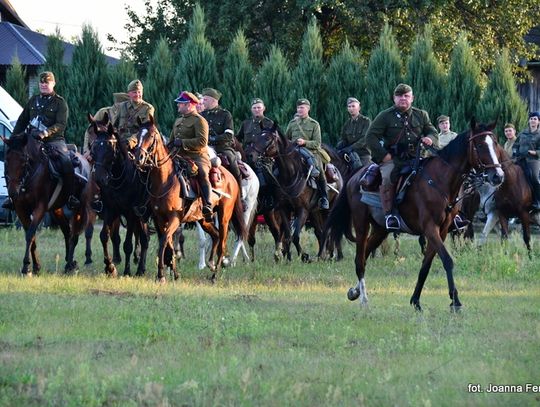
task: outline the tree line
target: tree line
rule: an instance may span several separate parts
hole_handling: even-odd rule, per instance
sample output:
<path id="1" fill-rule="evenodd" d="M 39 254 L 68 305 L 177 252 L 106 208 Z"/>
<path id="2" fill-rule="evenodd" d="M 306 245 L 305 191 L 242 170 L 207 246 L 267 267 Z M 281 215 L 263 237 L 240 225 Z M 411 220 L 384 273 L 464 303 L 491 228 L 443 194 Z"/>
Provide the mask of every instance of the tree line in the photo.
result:
<path id="1" fill-rule="evenodd" d="M 96 32 L 87 24 L 76 44 L 71 65 L 64 66 L 60 33 L 49 37 L 45 69 L 54 71 L 57 83 L 56 91 L 66 98 L 70 111 L 70 117 L 66 133 L 68 141 L 81 145 L 87 123 L 86 114 L 112 104 L 112 92 L 124 92 L 131 79 L 140 78 L 144 85 L 144 99 L 155 106 L 156 120 L 164 134 L 168 135 L 176 117 L 176 106 L 173 100 L 181 90 L 200 91 L 206 87 L 215 87 L 224 94 L 219 104 L 232 112 L 237 130 L 241 121 L 250 116 L 250 101 L 256 97 L 263 98 L 267 107 L 266 114 L 284 128 L 295 113 L 295 99 L 308 98 L 311 102 L 311 116 L 320 122 L 324 141 L 334 145 L 340 137 L 341 127 L 348 117 L 345 100 L 352 95 L 361 101 L 363 114 L 373 119 L 378 112 L 392 105 L 392 91 L 398 83 L 405 82 L 413 86 L 415 97 L 414 105 L 428 111 L 433 122 L 439 114 L 450 115 L 454 131 L 465 130 L 473 116 L 482 121 L 498 120 L 498 137 L 503 138 L 503 125 L 510 121 L 520 128 L 527 124 L 527 107 L 517 93 L 513 59 L 506 48 L 499 49 L 487 75 L 484 71 L 481 62 L 475 54 L 466 31 L 460 32 L 449 54 L 442 59 L 434 52 L 433 27 L 428 23 L 416 37 L 405 55 L 391 24 L 384 24 L 378 38 L 378 42 L 367 56 L 345 39 L 331 58 L 325 58 L 320 23 L 316 18 L 310 19 L 301 38 L 297 37 L 298 55 L 294 60 L 274 43 L 259 64 L 252 56 L 245 31 L 238 29 L 223 56 L 219 58 L 213 45 L 207 37 L 208 22 L 203 7 L 195 5 L 187 26 L 186 40 L 179 45 L 162 36 L 152 44 L 152 51 L 142 65 L 124 55 L 116 65 L 108 66 Z M 23 106 L 27 100 L 24 85 L 24 71 L 16 59 L 7 75 L 6 88 Z"/>

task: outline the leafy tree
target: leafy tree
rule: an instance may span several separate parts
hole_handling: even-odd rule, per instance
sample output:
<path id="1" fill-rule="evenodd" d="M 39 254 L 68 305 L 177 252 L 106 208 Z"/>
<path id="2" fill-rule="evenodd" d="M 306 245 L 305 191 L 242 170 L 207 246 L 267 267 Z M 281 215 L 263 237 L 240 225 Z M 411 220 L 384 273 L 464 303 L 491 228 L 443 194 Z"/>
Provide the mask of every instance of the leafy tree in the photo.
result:
<path id="1" fill-rule="evenodd" d="M 468 128 L 470 119 L 476 115 L 477 106 L 480 100 L 482 85 L 482 74 L 477 59 L 473 54 L 468 42 L 466 34 L 462 33 L 456 46 L 452 54 L 451 64 L 448 75 L 448 90 L 445 96 L 445 110 L 452 119 L 454 130 L 459 132 Z"/>
<path id="2" fill-rule="evenodd" d="M 514 78 L 512 74 L 512 64 L 510 61 L 508 49 L 504 49 L 497 60 L 491 73 L 488 84 L 483 94 L 479 108 L 479 118 L 484 121 L 489 122 L 493 120 L 497 120 L 497 126 L 496 133 L 502 143 L 505 139 L 504 134 L 504 124 L 508 122 L 513 123 L 518 130 L 527 125 L 527 106 L 519 96 Z"/>
<path id="3" fill-rule="evenodd" d="M 124 57 L 123 56 L 116 65 L 112 65 L 108 67 L 108 73 L 107 94 L 109 98 L 112 98 L 112 94 L 118 92 L 126 92 L 128 84 L 133 80 L 139 77 L 135 68 L 134 64 L 129 60 Z M 109 105 L 112 103 L 112 99 L 110 99 Z"/>
<path id="4" fill-rule="evenodd" d="M 25 68 L 21 65 L 20 61 L 17 55 L 15 55 L 12 60 L 11 66 L 8 69 L 6 73 L 6 90 L 20 105 L 24 106 L 27 102 L 29 98 L 28 88 L 25 81 L 26 73 Z"/>
<path id="5" fill-rule="evenodd" d="M 69 141 L 80 145 L 83 140 L 84 132 L 87 125 L 87 113 L 94 113 L 98 108 L 111 105 L 110 97 L 107 96 L 107 65 L 97 33 L 90 25 L 83 25 L 81 36 L 76 44 L 68 76 L 65 95 L 70 111 L 68 122 L 68 128 L 67 137 Z"/>
<path id="6" fill-rule="evenodd" d="M 67 81 L 68 69 L 64 62 L 64 46 L 63 39 L 58 28 L 57 27 L 54 34 L 48 37 L 47 44 L 46 62 L 42 70 L 45 71 L 50 71 L 54 73 L 56 82 L 55 91 L 60 95 L 64 95 Z"/>
<path id="7" fill-rule="evenodd" d="M 321 104 L 325 83 L 325 71 L 322 59 L 323 51 L 321 36 L 316 22 L 313 18 L 308 26 L 303 38 L 302 49 L 297 65 L 292 74 L 293 90 L 295 92 L 294 99 L 303 98 L 307 98 L 311 104 L 310 115 L 318 120 L 323 111 Z"/>
<path id="8" fill-rule="evenodd" d="M 154 54 L 149 62 L 147 74 L 144 86 L 144 90 L 145 100 L 152 104 L 155 109 L 156 121 L 159 125 L 161 132 L 167 135 L 170 133 L 176 117 L 176 105 L 173 101 L 177 95 L 179 90 L 171 86 L 174 82 L 173 56 L 168 46 L 166 39 L 162 38 L 158 43 Z"/>
<path id="9" fill-rule="evenodd" d="M 441 65 L 435 56 L 433 49 L 432 36 L 432 27 L 427 24 L 423 33 L 418 35 L 413 45 L 412 51 L 407 66 L 407 73 L 405 82 L 412 86 L 415 97 L 414 104 L 420 108 L 428 111 L 432 122 L 438 115 L 446 113 L 442 109 L 441 103 L 446 90 L 445 74 Z"/>
<path id="10" fill-rule="evenodd" d="M 184 89 L 193 91 L 200 90 L 206 87 L 217 87 L 217 79 L 216 58 L 214 49 L 205 36 L 205 30 L 206 26 L 204 12 L 198 3 L 194 9 L 193 15 L 189 25 L 189 34 L 187 39 L 180 51 L 180 58 L 176 75 L 176 82 Z"/>
<path id="11" fill-rule="evenodd" d="M 402 62 L 396 40 L 392 32 L 392 28 L 387 24 L 381 33 L 379 44 L 371 54 L 367 70 L 367 95 L 366 99 L 367 105 L 367 115 L 373 118 L 381 111 L 389 107 L 392 102 L 393 89 L 402 81 Z"/>
<path id="12" fill-rule="evenodd" d="M 232 115 L 235 120 L 235 128 L 239 129 L 240 123 L 249 113 L 251 104 L 250 103 L 251 99 L 256 96 L 254 93 L 254 72 L 251 64 L 249 60 L 249 53 L 245 36 L 242 30 L 239 30 L 229 48 L 224 60 L 223 75 L 223 98 L 221 104 L 231 111 Z"/>
<path id="13" fill-rule="evenodd" d="M 267 107 L 267 115 L 278 123 L 284 131 L 294 112 L 293 99 L 291 95 L 291 91 L 292 83 L 290 70 L 283 54 L 278 46 L 273 46 L 268 56 L 264 61 L 256 76 L 255 87 L 256 94 L 264 100 Z"/>
<path id="14" fill-rule="evenodd" d="M 359 99 L 361 103 L 365 100 L 365 68 L 362 62 L 360 54 L 356 49 L 351 47 L 348 41 L 346 41 L 340 53 L 335 55 L 330 62 L 327 72 L 327 89 L 323 119 L 324 128 L 328 132 L 327 141 L 334 145 L 339 140 L 342 127 L 345 122 L 349 117 L 346 107 L 346 99 L 351 96 Z"/>

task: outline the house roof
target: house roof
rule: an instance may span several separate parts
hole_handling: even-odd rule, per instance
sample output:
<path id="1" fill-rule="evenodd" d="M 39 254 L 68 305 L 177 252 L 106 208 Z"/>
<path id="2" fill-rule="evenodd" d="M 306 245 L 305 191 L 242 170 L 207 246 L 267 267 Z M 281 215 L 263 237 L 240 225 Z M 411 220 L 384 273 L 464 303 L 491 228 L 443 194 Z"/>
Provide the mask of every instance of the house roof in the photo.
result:
<path id="1" fill-rule="evenodd" d="M 0 20 L 10 22 L 21 26 L 27 28 L 29 28 L 22 20 L 11 4 L 9 0 L 0 0 Z"/>
<path id="2" fill-rule="evenodd" d="M 46 60 L 48 36 L 33 31 L 27 28 L 5 21 L 0 21 L 0 65 L 11 65 L 14 56 L 17 55 L 22 65 L 44 65 Z M 63 42 L 64 46 L 64 55 L 63 62 L 68 66 L 71 62 L 75 46 L 67 42 Z M 105 55 L 106 61 L 109 65 L 115 65 L 119 60 Z"/>

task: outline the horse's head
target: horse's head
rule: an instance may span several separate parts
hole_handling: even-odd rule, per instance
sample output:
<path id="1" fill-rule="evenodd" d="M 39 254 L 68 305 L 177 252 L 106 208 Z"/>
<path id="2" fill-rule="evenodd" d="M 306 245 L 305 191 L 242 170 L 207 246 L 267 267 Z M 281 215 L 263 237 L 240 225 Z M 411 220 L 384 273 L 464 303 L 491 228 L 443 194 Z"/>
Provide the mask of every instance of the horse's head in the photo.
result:
<path id="1" fill-rule="evenodd" d="M 473 119 L 471 122 L 471 129 L 469 135 L 469 141 L 468 158 L 471 165 L 477 170 L 484 173 L 484 176 L 491 185 L 496 186 L 500 185 L 504 180 L 504 173 L 501 167 L 497 152 L 497 144 L 496 137 L 493 132 L 497 123 L 485 124 L 478 123 Z"/>
<path id="2" fill-rule="evenodd" d="M 101 185 L 108 185 L 111 178 L 111 171 L 119 153 L 119 141 L 116 135 L 112 124 L 109 121 L 106 125 L 101 122 L 93 121 L 91 126 L 94 134 L 94 139 L 91 145 L 91 155 L 94 162 L 93 172 L 96 182 Z"/>
<path id="3" fill-rule="evenodd" d="M 26 175 L 28 172 L 30 158 L 26 150 L 28 139 L 27 133 L 20 133 L 22 134 L 15 135 L 8 139 L 2 137 L 3 140 L 7 148 L 5 156 L 4 168 L 5 178 L 9 196 L 14 198 L 22 191 L 20 191 L 23 186 Z"/>
<path id="4" fill-rule="evenodd" d="M 137 144 L 134 150 L 134 154 L 133 158 L 135 163 L 138 168 L 142 169 L 155 166 L 157 161 L 157 156 L 159 145 L 162 144 L 161 136 L 155 124 L 152 116 L 150 116 L 150 120 L 143 123 L 138 117 L 139 130 L 137 136 Z"/>
<path id="5" fill-rule="evenodd" d="M 261 132 L 258 136 L 254 137 L 250 146 L 246 150 L 246 155 L 249 165 L 256 165 L 257 161 L 270 158 L 275 158 L 279 152 L 279 140 L 280 138 L 278 128 L 275 122 L 271 129 L 262 127 L 262 121 L 261 123 Z"/>

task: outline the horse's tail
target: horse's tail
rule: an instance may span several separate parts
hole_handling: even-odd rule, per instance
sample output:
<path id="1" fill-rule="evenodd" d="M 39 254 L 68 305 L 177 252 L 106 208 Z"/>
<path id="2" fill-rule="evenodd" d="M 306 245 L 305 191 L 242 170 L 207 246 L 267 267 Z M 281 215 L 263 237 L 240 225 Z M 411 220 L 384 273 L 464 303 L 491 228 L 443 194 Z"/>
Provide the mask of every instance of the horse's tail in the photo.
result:
<path id="1" fill-rule="evenodd" d="M 233 226 L 238 237 L 244 241 L 246 241 L 248 236 L 248 227 L 244 220 L 244 208 L 242 203 L 240 189 L 235 202 L 234 210 L 233 211 L 233 215 L 231 219 Z"/>
<path id="2" fill-rule="evenodd" d="M 324 228 L 323 243 L 322 248 L 328 239 L 329 241 L 335 243 L 339 243 L 344 234 L 348 240 L 353 241 L 356 239 L 352 233 L 350 208 L 348 200 L 347 188 L 344 186 L 335 200 L 326 220 Z"/>

